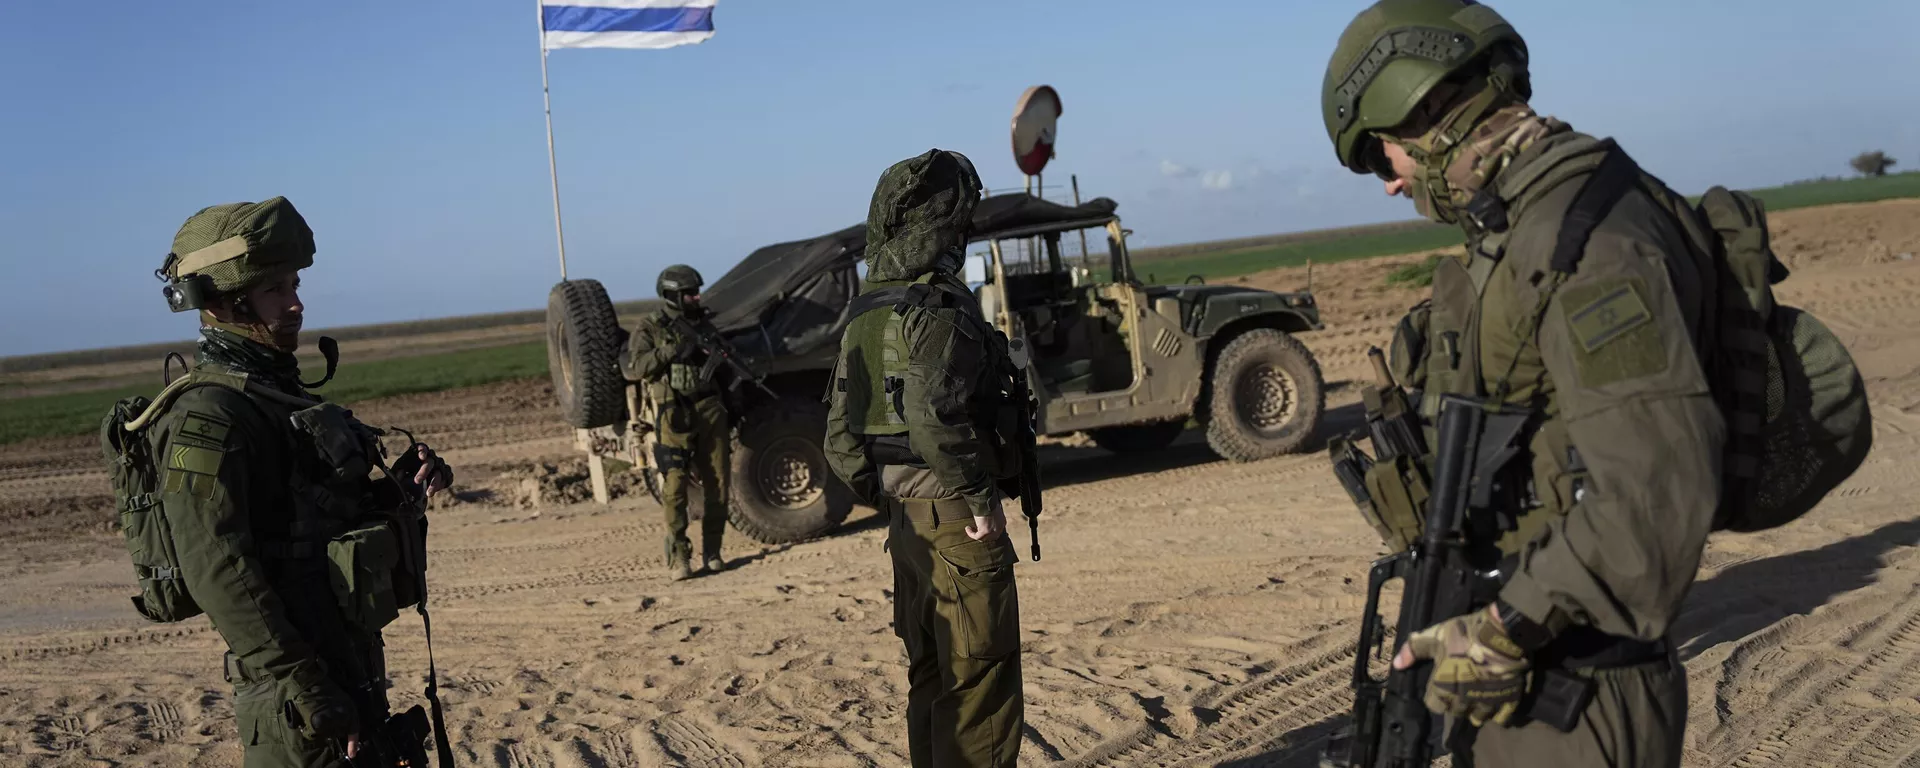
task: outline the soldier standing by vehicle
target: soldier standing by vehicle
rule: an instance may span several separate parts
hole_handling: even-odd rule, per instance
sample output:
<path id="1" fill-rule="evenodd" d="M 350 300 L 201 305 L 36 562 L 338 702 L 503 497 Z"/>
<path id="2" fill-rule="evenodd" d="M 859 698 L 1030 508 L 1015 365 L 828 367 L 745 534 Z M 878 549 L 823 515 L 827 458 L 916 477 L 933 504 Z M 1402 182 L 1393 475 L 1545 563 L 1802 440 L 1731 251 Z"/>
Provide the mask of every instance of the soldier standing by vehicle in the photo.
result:
<path id="1" fill-rule="evenodd" d="M 420 602 L 424 585 L 424 498 L 450 485 L 453 473 L 424 443 L 415 443 L 388 468 L 373 431 L 337 405 L 321 402 L 302 384 L 295 356 L 303 317 L 298 272 L 311 265 L 315 248 L 308 225 L 285 197 L 260 202 L 217 205 L 197 211 L 178 231 L 159 275 L 174 312 L 199 309 L 202 326 L 195 365 L 150 402 L 143 396 L 120 401 L 102 425 L 102 434 L 124 531 L 141 584 L 135 607 L 150 621 L 177 622 L 205 612 L 228 647 L 224 672 L 235 691 L 234 708 L 248 768 L 342 766 L 348 758 L 424 757 L 425 716 L 417 710 L 390 720 L 381 629 L 404 607 Z M 331 339 L 324 340 L 330 378 L 335 360 Z M 368 478 L 376 465 L 384 471 L 380 483 Z"/>
<path id="2" fill-rule="evenodd" d="M 1015 560 L 996 481 L 1017 471 L 1019 460 L 995 428 L 1009 403 L 1003 378 L 1014 372 L 1001 336 L 986 322 L 973 295 L 959 279 L 973 209 L 981 196 L 981 182 L 968 158 L 958 153 L 933 150 L 889 167 L 881 176 L 867 216 L 866 285 L 851 309 L 830 398 L 825 450 L 831 467 L 859 498 L 890 515 L 889 546 L 895 578 L 895 630 L 909 654 L 908 740 L 912 766 L 1013 766 L 1018 756 L 1023 715 Z"/>
<path id="3" fill-rule="evenodd" d="M 1678 766 L 1686 720 L 1686 679 L 1667 634 L 1694 577 L 1722 495 L 1722 455 L 1727 429 L 1706 377 L 1715 272 L 1679 197 L 1634 167 L 1619 148 L 1530 110 L 1526 43 L 1493 9 L 1469 0 L 1382 0 L 1357 16 L 1342 36 L 1327 69 L 1322 110 L 1340 162 L 1356 173 L 1377 173 L 1389 195 L 1408 195 L 1424 217 L 1461 226 L 1469 239 L 1465 255 L 1438 263 L 1424 339 L 1396 339 L 1395 350 L 1420 350 L 1399 362 L 1402 387 L 1424 390 L 1420 411 L 1431 427 L 1443 396 L 1474 398 L 1489 408 L 1530 410 L 1514 459 L 1494 467 L 1492 515 L 1469 518 L 1467 553 L 1506 576 L 1495 600 L 1413 634 L 1393 658 L 1395 669 L 1432 661 L 1425 704 L 1453 720 L 1455 763 L 1489 766 Z M 1592 681 L 1591 698 L 1572 708 L 1569 731 L 1514 715 L 1549 668 Z"/>
<path id="4" fill-rule="evenodd" d="M 660 471 L 660 493 L 668 529 L 665 548 L 670 577 L 677 581 L 691 577 L 687 487 L 689 472 L 696 473 L 704 495 L 702 526 L 703 569 L 713 573 L 726 569 L 720 546 L 728 518 L 727 497 L 731 421 L 722 385 L 712 376 L 700 375 L 708 354 L 694 334 L 715 335 L 708 311 L 700 303 L 701 274 L 689 265 L 672 265 L 658 277 L 657 292 L 666 305 L 644 318 L 628 341 L 622 368 L 627 380 L 643 384 L 656 410 L 653 422 L 657 431 L 656 463 Z"/>

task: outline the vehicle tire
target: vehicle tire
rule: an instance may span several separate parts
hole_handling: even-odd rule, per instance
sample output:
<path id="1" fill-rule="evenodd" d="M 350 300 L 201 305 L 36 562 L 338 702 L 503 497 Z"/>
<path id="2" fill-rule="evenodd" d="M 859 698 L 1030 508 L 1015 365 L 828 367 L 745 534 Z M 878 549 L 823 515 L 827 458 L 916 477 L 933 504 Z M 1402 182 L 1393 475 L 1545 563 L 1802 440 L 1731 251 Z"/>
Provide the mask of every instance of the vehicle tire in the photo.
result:
<path id="1" fill-rule="evenodd" d="M 564 280 L 550 291 L 546 322 L 549 366 L 554 392 L 565 421 L 574 427 L 590 429 L 614 424 L 624 417 L 624 379 L 619 367 L 622 335 L 615 312 L 603 286 L 596 279 Z"/>
<path id="2" fill-rule="evenodd" d="M 1209 376 L 1210 396 L 1205 422 L 1207 440 L 1214 453 L 1237 463 L 1301 451 L 1315 435 L 1324 411 L 1324 385 L 1316 359 L 1297 339 L 1281 331 L 1260 327 L 1232 339 L 1217 357 Z"/>
<path id="3" fill-rule="evenodd" d="M 826 430 L 827 406 L 811 399 L 790 397 L 761 406 L 742 420 L 734 442 L 730 480 L 732 504 L 729 516 L 734 527 L 754 540 L 769 544 L 795 543 L 823 535 L 844 521 L 852 509 L 852 495 L 827 466 L 822 444 Z"/>
<path id="4" fill-rule="evenodd" d="M 1100 428 L 1089 430 L 1089 436 L 1098 447 L 1119 454 L 1151 452 L 1166 447 L 1184 432 L 1186 424 L 1184 419 L 1156 423 Z"/>

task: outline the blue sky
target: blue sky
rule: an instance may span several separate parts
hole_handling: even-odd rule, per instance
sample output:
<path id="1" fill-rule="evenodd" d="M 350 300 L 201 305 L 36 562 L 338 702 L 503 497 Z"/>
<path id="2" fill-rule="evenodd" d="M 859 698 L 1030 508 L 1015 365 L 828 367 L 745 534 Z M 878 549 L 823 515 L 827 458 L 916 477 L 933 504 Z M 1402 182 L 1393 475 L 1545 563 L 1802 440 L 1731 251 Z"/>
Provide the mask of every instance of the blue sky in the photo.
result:
<path id="1" fill-rule="evenodd" d="M 1141 246 L 1408 218 L 1412 208 L 1335 165 L 1318 116 L 1319 86 L 1332 43 L 1363 2 L 1283 0 L 1236 2 L 970 2 L 722 0 L 711 41 L 663 51 L 559 49 L 549 59 L 571 276 L 602 279 L 616 299 L 648 297 L 659 268 L 684 260 L 715 279 L 755 246 L 822 233 L 861 220 L 876 175 L 891 162 L 935 146 L 968 152 L 994 189 L 1020 185 L 1006 138 L 1012 103 L 1028 84 L 1053 84 L 1065 104 L 1050 184 L 1078 173 L 1085 194 L 1113 196 Z M 191 337 L 195 320 L 166 312 L 152 275 L 182 219 L 204 205 L 287 195 L 315 226 L 319 255 L 304 277 L 310 328 L 539 307 L 558 276 L 543 130 L 535 7 L 525 0 L 330 0 L 325 3 L 103 0 L 9 4 L 0 37 L 0 264 L 11 299 L 0 303 L 0 356 Z M 1495 4 L 1531 41 L 1537 106 L 1588 132 L 1617 137 L 1642 164 L 1685 192 L 1843 174 L 1853 153 L 1883 148 L 1911 169 L 1920 161 L 1920 47 L 1909 44 L 1920 17 L 1915 1 L 1623 0 L 1605 4 L 1510 0 Z"/>

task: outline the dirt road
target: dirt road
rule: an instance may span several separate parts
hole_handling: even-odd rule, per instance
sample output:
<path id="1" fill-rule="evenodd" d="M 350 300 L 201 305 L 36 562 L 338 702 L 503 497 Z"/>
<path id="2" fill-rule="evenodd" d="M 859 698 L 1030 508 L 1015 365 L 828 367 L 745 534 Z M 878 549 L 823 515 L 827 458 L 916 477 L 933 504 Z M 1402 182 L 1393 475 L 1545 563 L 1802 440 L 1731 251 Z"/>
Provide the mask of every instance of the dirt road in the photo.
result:
<path id="1" fill-rule="evenodd" d="M 892 766 L 905 764 L 903 654 L 890 629 L 890 579 L 881 530 L 863 509 L 838 536 L 786 548 L 762 548 L 734 533 L 725 551 L 736 569 L 674 585 L 657 565 L 663 526 L 654 505 L 628 496 L 607 507 L 560 501 L 579 496 L 578 467 L 543 386 L 526 382 L 364 404 L 356 410 L 371 421 L 415 425 L 461 466 L 464 498 L 433 513 L 434 646 L 460 764 L 517 768 L 589 766 Z M 1019 563 L 1027 721 L 1022 763 L 1069 766 L 1304 766 L 1351 701 L 1346 688 L 1366 564 L 1382 550 L 1315 454 L 1240 465 L 1217 461 L 1192 436 L 1153 456 L 1119 457 L 1071 442 L 1049 449 L 1045 560 Z M 1920 263 L 1900 255 L 1920 252 L 1920 200 L 1789 212 L 1776 217 L 1777 245 L 1796 272 L 1781 294 L 1825 318 L 1847 341 L 1869 377 L 1878 429 L 1869 463 L 1807 519 L 1771 533 L 1716 536 L 1674 635 L 1688 666 L 1691 698 L 1688 766 L 1920 766 L 1920 529 L 1912 504 L 1920 486 Z M 222 644 L 205 620 L 145 626 L 127 606 L 131 572 L 105 520 L 105 485 L 89 438 L 0 447 L 0 679 L 0 762 L 9 765 L 238 766 L 231 705 L 217 665 Z M 1333 386 L 1334 427 L 1352 426 L 1363 353 L 1418 294 L 1383 287 L 1381 277 L 1406 257 L 1321 267 L 1313 278 L 1332 329 L 1308 339 Z M 415 702 L 427 661 L 416 621 L 406 616 L 387 632 L 398 703 Z M 1255 285 L 1297 286 L 1297 270 L 1251 277 Z M 553 502 L 523 505 L 526 492 Z"/>

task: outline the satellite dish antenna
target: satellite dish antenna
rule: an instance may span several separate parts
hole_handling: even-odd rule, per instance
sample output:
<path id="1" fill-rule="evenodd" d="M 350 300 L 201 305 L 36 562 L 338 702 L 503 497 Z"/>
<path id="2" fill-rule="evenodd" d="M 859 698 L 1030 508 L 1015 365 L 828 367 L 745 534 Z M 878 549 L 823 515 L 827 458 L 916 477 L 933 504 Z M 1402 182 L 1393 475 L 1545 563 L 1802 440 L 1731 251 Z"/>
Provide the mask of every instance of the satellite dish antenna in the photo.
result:
<path id="1" fill-rule="evenodd" d="M 1057 92 L 1049 85 L 1037 85 L 1025 90 L 1018 101 L 1011 122 L 1012 148 L 1017 166 L 1026 176 L 1037 176 L 1054 155 L 1057 119 L 1063 110 Z"/>

